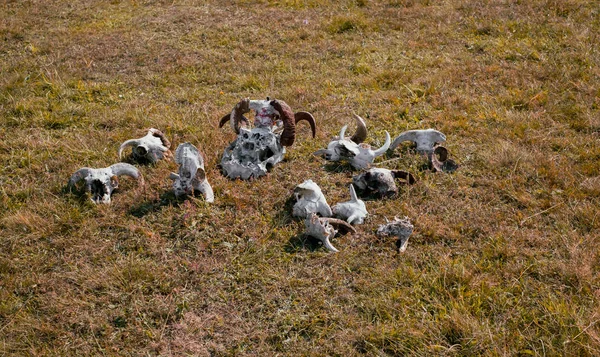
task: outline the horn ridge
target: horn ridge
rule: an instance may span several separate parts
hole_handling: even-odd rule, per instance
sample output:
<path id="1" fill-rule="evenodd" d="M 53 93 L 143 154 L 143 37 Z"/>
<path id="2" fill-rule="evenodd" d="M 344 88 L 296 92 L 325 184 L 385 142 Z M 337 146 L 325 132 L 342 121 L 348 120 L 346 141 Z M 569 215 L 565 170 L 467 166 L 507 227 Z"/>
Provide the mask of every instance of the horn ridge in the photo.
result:
<path id="1" fill-rule="evenodd" d="M 280 140 L 280 144 L 283 146 L 290 146 L 294 144 L 295 138 L 295 121 L 294 114 L 288 104 L 283 101 L 279 100 L 274 100 L 270 102 L 271 106 L 280 113 L 280 116 L 283 123 L 284 129 L 281 135 Z"/>

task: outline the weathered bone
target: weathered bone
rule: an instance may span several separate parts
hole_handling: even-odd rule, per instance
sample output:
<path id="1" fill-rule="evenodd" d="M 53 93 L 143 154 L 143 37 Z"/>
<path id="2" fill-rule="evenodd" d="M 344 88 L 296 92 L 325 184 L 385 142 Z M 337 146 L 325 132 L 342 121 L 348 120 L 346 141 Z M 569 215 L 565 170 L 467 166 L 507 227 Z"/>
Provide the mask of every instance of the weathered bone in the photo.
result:
<path id="1" fill-rule="evenodd" d="M 399 252 L 404 252 L 407 246 L 409 237 L 412 233 L 414 228 L 407 216 L 403 220 L 395 217 L 394 221 L 388 223 L 384 225 L 380 225 L 377 231 L 377 235 L 382 236 L 396 236 L 398 239 L 396 243 Z"/>
<path id="2" fill-rule="evenodd" d="M 90 193 L 92 202 L 97 203 L 103 203 L 107 204 L 111 202 L 111 194 L 118 186 L 118 177 L 124 175 L 134 178 L 143 184 L 143 178 L 137 169 L 132 165 L 125 163 L 118 163 L 109 167 L 97 169 L 84 167 L 75 172 L 70 178 L 68 186 L 72 191 L 81 180 L 85 180 L 85 190 Z"/>
<path id="3" fill-rule="evenodd" d="M 327 149 L 322 149 L 315 152 L 314 155 L 323 157 L 328 161 L 348 161 L 353 168 L 360 169 L 368 168 L 373 162 L 375 158 L 382 155 L 388 150 L 391 141 L 389 133 L 386 130 L 386 141 L 379 149 L 373 150 L 371 146 L 360 142 L 363 141 L 367 133 L 366 126 L 363 119 L 357 115 L 354 116 L 357 121 L 357 131 L 350 141 L 345 138 L 346 125 L 341 129 L 339 137 L 329 143 Z M 357 139 L 359 142 L 352 141 Z"/>
<path id="4" fill-rule="evenodd" d="M 397 170 L 391 170 L 383 168 L 372 168 L 367 171 L 353 177 L 353 184 L 359 189 L 366 192 L 367 194 L 374 193 L 381 196 L 397 194 L 398 189 L 395 182 L 395 179 L 403 179 L 403 184 L 414 184 L 416 180 L 413 175 L 405 171 Z"/>
<path id="5" fill-rule="evenodd" d="M 344 234 L 350 232 L 351 234 L 356 233 L 356 230 L 349 224 L 342 220 L 331 218 L 320 218 L 314 213 L 312 213 L 305 219 L 306 235 L 311 236 L 321 241 L 325 247 L 327 249 L 332 252 L 338 252 L 338 250 L 331 244 L 330 239 L 334 237 L 338 231 Z"/>
<path id="6" fill-rule="evenodd" d="M 445 147 L 441 146 L 436 146 L 432 154 L 428 154 L 428 157 L 431 168 L 435 172 L 446 172 L 450 173 L 455 171 L 458 169 L 459 165 L 452 160 L 448 158 L 448 151 Z"/>
<path id="7" fill-rule="evenodd" d="M 162 132 L 157 129 L 152 128 L 148 130 L 147 135 L 141 138 L 128 140 L 121 144 L 118 154 L 121 159 L 123 150 L 128 146 L 132 146 L 132 156 L 135 161 L 143 161 L 145 160 L 151 163 L 155 163 L 159 160 L 171 156 L 169 149 L 171 145 Z"/>
<path id="8" fill-rule="evenodd" d="M 394 140 L 390 147 L 392 151 L 396 149 L 402 142 L 409 141 L 416 143 L 416 150 L 421 153 L 429 153 L 433 152 L 434 146 L 437 143 L 441 143 L 446 141 L 446 136 L 442 133 L 434 129 L 426 129 L 424 130 L 412 130 L 406 131 L 402 133 L 397 137 Z"/>
<path id="9" fill-rule="evenodd" d="M 203 157 L 196 147 L 190 143 L 184 143 L 179 145 L 175 153 L 175 161 L 179 166 L 179 174 L 171 173 L 170 177 L 173 181 L 173 189 L 176 196 L 188 195 L 192 195 L 196 192 L 200 192 L 204 197 L 207 202 L 214 202 L 214 194 L 212 188 L 207 179 L 205 170 Z"/>
<path id="10" fill-rule="evenodd" d="M 332 207 L 332 211 L 335 216 L 344 220 L 351 224 L 362 224 L 365 218 L 368 214 L 365 203 L 357 197 L 353 184 L 349 185 L 351 200 L 343 203 L 339 203 Z"/>
<path id="11" fill-rule="evenodd" d="M 293 207 L 292 215 L 296 217 L 306 218 L 312 213 L 317 213 L 324 217 L 329 217 L 332 215 L 332 211 L 325 198 L 319 186 L 311 180 L 309 179 L 298 185 L 294 190 L 294 194 L 296 201 Z"/>
<path id="12" fill-rule="evenodd" d="M 226 148 L 221 161 L 221 166 L 226 176 L 233 179 L 240 178 L 245 180 L 266 175 L 269 169 L 282 160 L 285 153 L 285 146 L 291 146 L 295 140 L 295 125 L 300 121 L 305 120 L 309 122 L 314 137 L 316 133 L 316 124 L 312 115 L 307 112 L 299 112 L 294 114 L 284 101 L 266 99 L 268 100 L 253 100 L 245 99 L 239 102 L 231 113 L 223 117 L 220 122 L 220 127 L 229 120 L 239 137 Z M 255 110 L 254 129 L 248 129 L 241 126 L 241 122 L 248 122 L 243 114 L 251 110 Z M 280 134 L 276 132 L 278 128 L 277 124 L 280 120 L 283 124 L 283 130 Z"/>

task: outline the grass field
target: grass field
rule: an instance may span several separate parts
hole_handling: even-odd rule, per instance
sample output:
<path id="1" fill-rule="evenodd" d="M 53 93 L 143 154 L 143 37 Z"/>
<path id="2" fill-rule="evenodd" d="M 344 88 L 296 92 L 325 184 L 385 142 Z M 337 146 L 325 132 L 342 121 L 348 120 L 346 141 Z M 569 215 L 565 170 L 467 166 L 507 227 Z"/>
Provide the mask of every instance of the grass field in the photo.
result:
<path id="1" fill-rule="evenodd" d="M 600 2 L 561 0 L 460 1 L 400 0 L 81 1 L 1 0 L 0 11 L 0 355 L 392 356 L 431 356 L 600 355 Z M 409 170 L 419 178 L 417 185 L 401 188 L 397 197 L 366 202 L 370 215 L 357 235 L 337 238 L 333 243 L 341 251 L 333 255 L 303 236 L 304 223 L 291 217 L 292 188 L 309 177 L 320 185 L 330 204 L 346 201 L 353 172 L 346 166 L 327 165 L 311 153 L 325 146 L 344 124 L 352 124 L 352 111 L 366 118 L 370 132 L 367 142 L 380 146 L 386 129 L 394 137 L 406 129 L 435 128 L 448 135 L 446 146 L 461 167 L 454 175 L 425 171 L 423 159 L 404 146 L 376 161 L 386 168 Z M 200 199 L 174 201 L 168 174 L 177 169 L 174 161 L 141 167 L 146 186 L 125 178 L 111 205 L 97 205 L 66 190 L 67 178 L 81 166 L 106 167 L 118 161 L 117 148 L 126 139 L 143 136 L 150 126 L 164 131 L 175 147 L 188 140 L 203 150 L 216 202 L 208 205 Z M 312 111 L 318 123 L 318 136 L 312 140 L 308 126 L 301 123 L 296 143 L 268 176 L 249 182 L 227 180 L 216 167 L 224 148 L 235 138 L 230 128 L 217 128 L 218 120 L 242 98 L 261 99 L 267 96 L 283 99 L 295 110 Z M 404 254 L 396 253 L 394 241 L 376 237 L 376 227 L 395 216 L 408 216 L 416 227 Z"/>

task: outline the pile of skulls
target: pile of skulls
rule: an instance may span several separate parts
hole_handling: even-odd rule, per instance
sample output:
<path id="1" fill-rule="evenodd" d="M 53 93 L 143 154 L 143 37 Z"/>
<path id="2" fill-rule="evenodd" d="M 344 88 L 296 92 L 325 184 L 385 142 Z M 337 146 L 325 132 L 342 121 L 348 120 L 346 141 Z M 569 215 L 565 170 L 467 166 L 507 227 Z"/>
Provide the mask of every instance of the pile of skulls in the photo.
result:
<path id="1" fill-rule="evenodd" d="M 320 187 L 310 179 L 298 185 L 294 191 L 295 203 L 292 210 L 292 216 L 305 219 L 306 234 L 318 238 L 328 250 L 338 252 L 330 240 L 337 233 L 356 233 L 355 225 L 363 224 L 368 214 L 365 202 L 358 197 L 356 189 L 361 193 L 380 197 L 393 196 L 399 191 L 396 182 L 411 185 L 417 181 L 412 174 L 405 171 L 374 167 L 374 160 L 390 150 L 395 150 L 402 142 L 411 141 L 415 143 L 417 152 L 427 156 L 432 171 L 452 172 L 459 166 L 448 158 L 448 150 L 439 144 L 446 141 L 446 136 L 435 129 L 411 130 L 402 133 L 392 141 L 387 130 L 385 142 L 380 148 L 374 148 L 364 142 L 368 135 L 367 127 L 364 119 L 354 113 L 357 130 L 349 139 L 345 136 L 347 125 L 342 128 L 338 136 L 329 143 L 326 149 L 318 150 L 314 154 L 333 162 L 344 161 L 362 172 L 354 176 L 349 188 L 351 200 L 330 207 Z M 229 178 L 248 180 L 264 176 L 273 166 L 282 161 L 287 147 L 293 146 L 296 135 L 296 124 L 303 120 L 308 122 L 314 139 L 316 132 L 316 123 L 312 114 L 302 111 L 294 113 L 284 101 L 268 98 L 264 100 L 243 99 L 235 105 L 232 111 L 221 118 L 219 128 L 229 122 L 237 137 L 224 151 L 220 163 L 224 175 Z M 131 147 L 130 161 L 139 164 L 154 164 L 163 159 L 173 159 L 178 166 L 178 173 L 170 173 L 173 193 L 178 197 L 201 193 L 207 202 L 214 202 L 214 194 L 206 174 L 203 155 L 195 146 L 188 142 L 180 144 L 173 155 L 170 150 L 171 144 L 161 131 L 151 127 L 145 136 L 123 142 L 118 149 L 118 157 L 122 158 L 123 152 L 127 147 Z M 69 179 L 68 186 L 71 190 L 78 189 L 88 192 L 93 203 L 110 203 L 112 194 L 119 184 L 118 177 L 125 175 L 138 180 L 143 187 L 144 182 L 140 171 L 130 163 L 116 163 L 108 167 L 99 169 L 84 167 L 76 171 Z M 376 233 L 381 236 L 396 236 L 399 251 L 404 252 L 413 227 L 408 218 L 397 219 L 380 226 Z M 252 128 L 245 114 L 254 111 L 254 124 Z"/>

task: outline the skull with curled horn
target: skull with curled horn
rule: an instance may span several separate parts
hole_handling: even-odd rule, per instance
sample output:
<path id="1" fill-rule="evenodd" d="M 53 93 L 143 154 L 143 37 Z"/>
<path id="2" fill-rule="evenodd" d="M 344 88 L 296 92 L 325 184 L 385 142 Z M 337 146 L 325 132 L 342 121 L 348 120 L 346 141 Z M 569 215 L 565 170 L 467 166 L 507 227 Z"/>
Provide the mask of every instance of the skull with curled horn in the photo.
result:
<path id="1" fill-rule="evenodd" d="M 255 178 L 265 175 L 269 169 L 282 160 L 285 153 L 285 147 L 293 145 L 296 135 L 296 123 L 305 120 L 310 124 L 313 138 L 316 134 L 316 123 L 312 114 L 305 112 L 293 112 L 289 106 L 284 101 L 267 99 L 263 100 L 251 100 L 247 98 L 237 103 L 231 113 L 222 117 L 219 123 L 219 128 L 229 122 L 237 137 L 226 149 L 221 160 L 221 166 L 227 177 L 246 179 Z M 248 128 L 249 120 L 243 115 L 251 111 L 255 111 L 254 128 Z"/>
<path id="2" fill-rule="evenodd" d="M 154 128 L 150 128 L 147 133 L 147 135 L 141 138 L 128 140 L 122 143 L 119 149 L 119 158 L 121 158 L 123 152 L 126 147 L 131 146 L 132 148 L 132 158 L 137 162 L 148 162 L 153 164 L 164 158 L 170 158 L 172 155 L 169 149 L 170 149 L 171 143 L 160 130 Z"/>
<path id="3" fill-rule="evenodd" d="M 342 128 L 338 137 L 334 138 L 328 145 L 327 149 L 322 149 L 313 153 L 317 156 L 322 156 L 325 160 L 334 162 L 339 161 L 348 161 L 354 169 L 364 169 L 370 167 L 376 157 L 383 155 L 390 146 L 391 139 L 389 134 L 386 130 L 386 139 L 384 144 L 378 149 L 373 149 L 370 145 L 362 143 L 366 138 L 368 133 L 364 119 L 354 113 L 353 115 L 357 125 L 357 131 L 350 139 L 346 139 L 345 134 L 347 124 Z"/>
<path id="4" fill-rule="evenodd" d="M 178 174 L 171 172 L 170 177 L 173 181 L 173 189 L 176 196 L 192 195 L 196 192 L 201 193 L 207 202 L 214 202 L 214 194 L 211 186 L 206 177 L 206 173 L 204 167 L 204 160 L 202 155 L 196 147 L 190 143 L 184 143 L 179 145 L 175 153 L 175 161 L 179 166 Z"/>
<path id="5" fill-rule="evenodd" d="M 137 180 L 143 185 L 143 179 L 138 169 L 131 165 L 126 163 L 118 163 L 106 168 L 102 168 L 98 169 L 85 167 L 78 170 L 71 176 L 67 186 L 71 191 L 76 188 L 77 184 L 81 181 L 85 181 L 85 191 L 90 193 L 92 202 L 96 203 L 103 203 L 107 204 L 111 202 L 111 194 L 118 187 L 119 183 L 118 177 L 123 175 L 132 177 Z"/>

